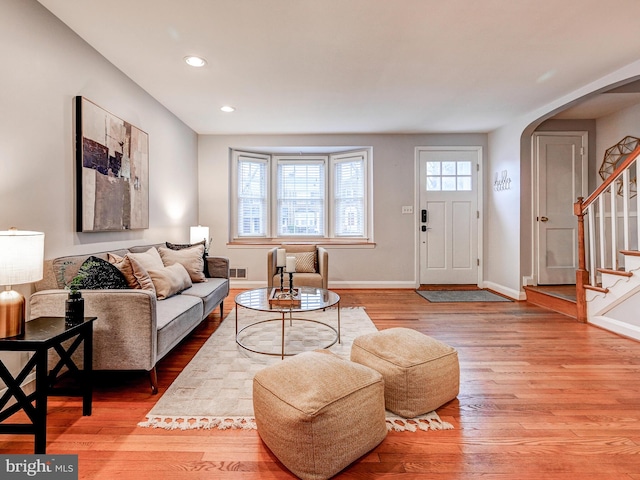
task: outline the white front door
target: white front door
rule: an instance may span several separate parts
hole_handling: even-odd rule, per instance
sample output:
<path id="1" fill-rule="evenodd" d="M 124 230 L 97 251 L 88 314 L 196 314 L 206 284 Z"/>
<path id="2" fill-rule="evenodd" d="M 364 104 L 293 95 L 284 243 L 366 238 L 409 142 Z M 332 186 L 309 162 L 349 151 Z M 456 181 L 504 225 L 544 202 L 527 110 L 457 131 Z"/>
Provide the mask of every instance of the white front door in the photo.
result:
<path id="1" fill-rule="evenodd" d="M 420 284 L 479 284 L 478 270 L 480 256 L 479 239 L 479 211 L 478 207 L 479 191 L 478 173 L 482 157 L 482 147 L 419 147 L 417 151 L 419 178 L 419 209 L 417 213 L 419 229 L 419 255 L 420 259 L 419 278 Z"/>
<path id="2" fill-rule="evenodd" d="M 573 213 L 573 206 L 579 196 L 587 197 L 587 132 L 545 132 L 534 135 L 535 156 L 537 165 L 537 209 L 536 216 L 538 281 L 538 285 L 551 285 L 574 284 L 578 267 L 577 236 L 577 218 Z"/>

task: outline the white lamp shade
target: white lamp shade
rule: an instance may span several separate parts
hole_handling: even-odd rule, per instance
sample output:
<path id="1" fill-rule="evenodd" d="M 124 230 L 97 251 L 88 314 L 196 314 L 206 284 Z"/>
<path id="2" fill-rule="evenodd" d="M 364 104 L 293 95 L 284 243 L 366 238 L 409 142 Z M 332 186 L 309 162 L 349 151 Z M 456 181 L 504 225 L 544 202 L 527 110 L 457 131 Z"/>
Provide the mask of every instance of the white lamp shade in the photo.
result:
<path id="1" fill-rule="evenodd" d="M 0 285 L 14 285 L 34 282 L 42 279 L 43 275 L 44 247 L 44 233 L 40 232 L 27 231 L 23 231 L 11 229 L 7 231 L 0 231 Z"/>
<path id="2" fill-rule="evenodd" d="M 200 242 L 203 240 L 205 241 L 205 248 L 209 247 L 208 246 L 209 238 L 209 227 L 205 226 L 197 225 L 199 226 L 190 226 L 190 243 L 192 244 Z"/>

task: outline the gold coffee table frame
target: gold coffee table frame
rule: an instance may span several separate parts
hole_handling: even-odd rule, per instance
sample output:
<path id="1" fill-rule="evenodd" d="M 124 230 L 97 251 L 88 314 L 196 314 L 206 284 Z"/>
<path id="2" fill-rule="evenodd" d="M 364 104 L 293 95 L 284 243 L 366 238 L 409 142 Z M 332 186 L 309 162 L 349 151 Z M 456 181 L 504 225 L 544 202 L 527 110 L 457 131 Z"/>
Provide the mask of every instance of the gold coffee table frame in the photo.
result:
<path id="1" fill-rule="evenodd" d="M 316 323 L 335 332 L 335 337 L 331 343 L 321 348 L 328 348 L 336 343 L 340 343 L 340 297 L 337 293 L 325 289 L 310 287 L 299 287 L 299 305 L 280 305 L 270 304 L 269 299 L 271 288 L 261 288 L 248 290 L 239 294 L 235 297 L 235 303 L 236 343 L 245 350 L 255 353 L 274 356 L 279 356 L 283 359 L 295 353 L 285 353 L 285 328 L 286 320 L 289 319 L 289 327 L 293 326 L 293 320 Z M 244 344 L 239 337 L 243 332 L 269 322 L 281 322 L 281 352 L 261 351 Z M 337 305 L 337 329 L 327 323 L 311 319 L 296 317 L 292 316 L 297 313 L 323 310 Z M 280 313 L 278 317 L 261 320 L 239 328 L 238 313 L 240 307 L 256 311 Z"/>

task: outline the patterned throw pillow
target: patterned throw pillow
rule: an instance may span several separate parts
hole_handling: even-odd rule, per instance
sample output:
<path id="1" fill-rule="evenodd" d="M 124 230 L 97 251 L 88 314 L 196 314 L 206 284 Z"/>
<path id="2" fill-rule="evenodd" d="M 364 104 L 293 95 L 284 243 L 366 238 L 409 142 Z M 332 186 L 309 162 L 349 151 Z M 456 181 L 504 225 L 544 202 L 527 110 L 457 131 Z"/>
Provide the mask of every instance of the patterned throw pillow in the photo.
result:
<path id="1" fill-rule="evenodd" d="M 204 239 L 203 241 L 192 244 L 174 244 L 166 241 L 166 248 L 173 250 L 179 250 L 191 248 L 201 246 L 199 245 L 206 246 Z M 205 277 L 210 278 L 210 274 L 208 269 L 207 252 L 203 252 L 204 269 L 203 269 Z"/>
<path id="2" fill-rule="evenodd" d="M 76 277 L 71 281 L 70 286 L 79 289 L 128 289 L 129 286 L 123 274 L 113 265 L 107 261 L 91 255 L 81 266 Z"/>
<path id="3" fill-rule="evenodd" d="M 316 256 L 315 252 L 299 252 L 294 254 L 296 261 L 296 272 L 301 273 L 316 273 L 317 271 L 316 264 L 315 260 Z"/>

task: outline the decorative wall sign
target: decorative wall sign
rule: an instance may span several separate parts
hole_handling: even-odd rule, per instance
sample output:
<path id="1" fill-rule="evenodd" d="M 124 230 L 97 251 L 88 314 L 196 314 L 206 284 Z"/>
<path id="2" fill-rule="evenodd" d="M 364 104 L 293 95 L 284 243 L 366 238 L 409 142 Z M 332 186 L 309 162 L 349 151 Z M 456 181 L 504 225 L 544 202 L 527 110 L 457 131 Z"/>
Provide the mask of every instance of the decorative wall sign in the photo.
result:
<path id="1" fill-rule="evenodd" d="M 117 231 L 149 228 L 149 153 L 148 134 L 127 122 L 115 116 L 83 97 L 76 97 L 76 139 L 77 231 L 92 232 Z"/>
<path id="2" fill-rule="evenodd" d="M 507 170 L 502 170 L 500 175 L 496 172 L 493 186 L 495 191 L 501 191 L 510 189 L 511 180 L 508 174 Z"/>

